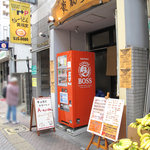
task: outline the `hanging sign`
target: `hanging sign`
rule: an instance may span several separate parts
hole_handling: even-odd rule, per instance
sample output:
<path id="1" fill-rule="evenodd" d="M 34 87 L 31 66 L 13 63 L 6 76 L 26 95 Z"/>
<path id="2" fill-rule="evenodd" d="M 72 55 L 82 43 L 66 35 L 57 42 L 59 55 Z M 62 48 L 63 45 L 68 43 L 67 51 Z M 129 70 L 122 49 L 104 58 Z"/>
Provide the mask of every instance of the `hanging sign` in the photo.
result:
<path id="1" fill-rule="evenodd" d="M 90 117 L 87 131 L 88 131 L 99 136 L 101 136 L 108 139 L 115 141 L 119 140 L 118 139 L 118 138 L 120 127 L 122 116 L 124 104 L 124 101 L 119 99 L 112 99 L 110 98 L 106 100 L 105 98 L 99 97 L 95 97 L 94 100 L 92 108 Z"/>
<path id="2" fill-rule="evenodd" d="M 8 51 L 8 41 L 0 41 L 0 51 Z"/>
<path id="3" fill-rule="evenodd" d="M 32 104 L 31 114 L 30 127 L 30 132 L 33 126 L 34 127 L 36 126 L 38 134 L 39 136 L 39 131 L 53 128 L 54 129 L 55 129 L 54 120 L 52 108 L 51 101 L 50 97 L 42 97 L 38 98 L 34 98 Z"/>
<path id="4" fill-rule="evenodd" d="M 9 4 L 10 14 L 10 42 L 14 43 L 27 44 L 31 44 L 31 31 L 30 27 L 31 29 L 30 16 L 30 4 L 21 2 L 17 2 L 12 0 L 10 0 Z"/>
<path id="5" fill-rule="evenodd" d="M 120 87 L 123 88 L 131 88 L 132 73 L 131 69 L 132 71 L 132 52 L 131 48 L 127 48 L 125 49 L 121 49 L 120 52 Z"/>

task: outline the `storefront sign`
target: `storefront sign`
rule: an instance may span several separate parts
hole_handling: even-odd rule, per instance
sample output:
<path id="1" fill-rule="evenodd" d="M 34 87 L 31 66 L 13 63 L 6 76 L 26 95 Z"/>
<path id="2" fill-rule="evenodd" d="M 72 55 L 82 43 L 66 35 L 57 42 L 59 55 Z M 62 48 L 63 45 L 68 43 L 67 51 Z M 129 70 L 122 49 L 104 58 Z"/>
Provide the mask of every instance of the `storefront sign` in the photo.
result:
<path id="1" fill-rule="evenodd" d="M 124 104 L 124 101 L 119 99 L 112 99 L 110 98 L 106 100 L 105 98 L 97 97 L 95 97 L 94 100 L 91 113 L 89 122 L 88 127 L 88 131 L 99 136 L 101 136 L 111 140 L 116 141 L 118 140 L 118 138 L 120 127 L 122 116 Z"/>
<path id="2" fill-rule="evenodd" d="M 37 73 L 37 66 L 36 65 L 32 65 L 32 75 L 36 75 Z"/>
<path id="3" fill-rule="evenodd" d="M 132 53 L 131 48 L 127 48 L 125 49 L 121 49 L 120 52 L 120 87 L 123 88 L 131 88 L 131 84 L 132 80 L 131 82 L 132 70 L 131 72 L 132 66 Z"/>
<path id="4" fill-rule="evenodd" d="M 8 42 L 6 41 L 0 41 L 0 51 L 7 51 L 8 49 Z"/>
<path id="5" fill-rule="evenodd" d="M 44 42 L 43 42 L 39 44 L 37 44 L 37 47 L 40 48 L 44 46 L 46 46 L 50 44 L 48 43 L 50 42 L 46 41 Z"/>
<path id="6" fill-rule="evenodd" d="M 51 129 L 49 128 L 54 128 L 54 121 L 52 108 L 51 101 L 50 97 L 43 97 L 41 98 L 36 98 L 35 101 L 35 108 L 36 114 L 37 128 L 38 132 L 40 130 Z"/>
<path id="7" fill-rule="evenodd" d="M 58 25 L 63 22 L 68 18 L 74 15 L 91 7 L 96 5 L 100 4 L 100 0 L 57 0 L 52 10 L 52 15 L 55 19 L 55 25 Z M 109 0 L 102 0 L 102 2 L 107 2 L 111 0 Z"/>
<path id="8" fill-rule="evenodd" d="M 30 26 L 31 28 L 30 17 L 30 4 L 21 2 L 17 2 L 12 0 L 10 0 L 9 4 L 10 14 L 9 12 L 10 16 L 10 41 L 13 43 L 27 44 L 31 44 L 31 33 Z"/>
<path id="9" fill-rule="evenodd" d="M 37 87 L 37 78 L 32 78 L 32 87 Z"/>

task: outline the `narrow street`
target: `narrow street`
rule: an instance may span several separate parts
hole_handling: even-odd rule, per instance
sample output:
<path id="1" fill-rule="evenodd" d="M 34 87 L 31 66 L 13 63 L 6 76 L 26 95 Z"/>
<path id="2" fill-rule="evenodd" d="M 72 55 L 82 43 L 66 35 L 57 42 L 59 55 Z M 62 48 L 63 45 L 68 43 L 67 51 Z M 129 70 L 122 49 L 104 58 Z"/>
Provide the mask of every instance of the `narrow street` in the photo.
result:
<path id="1" fill-rule="evenodd" d="M 20 123 L 16 125 L 12 125 L 11 123 L 7 124 L 5 124 L 5 113 L 7 109 L 7 105 L 6 105 L 5 101 L 0 101 L 0 146 L 1 144 L 0 150 L 80 150 L 81 146 L 73 141 L 71 142 L 68 137 L 68 140 L 60 136 L 63 136 L 57 129 L 55 133 L 53 132 L 49 132 L 41 133 L 41 135 L 39 136 L 37 136 L 36 130 L 32 129 L 34 130 L 31 132 L 29 130 L 29 124 L 30 120 L 29 116 L 26 116 L 22 114 L 18 107 L 18 114 L 17 116 Z"/>

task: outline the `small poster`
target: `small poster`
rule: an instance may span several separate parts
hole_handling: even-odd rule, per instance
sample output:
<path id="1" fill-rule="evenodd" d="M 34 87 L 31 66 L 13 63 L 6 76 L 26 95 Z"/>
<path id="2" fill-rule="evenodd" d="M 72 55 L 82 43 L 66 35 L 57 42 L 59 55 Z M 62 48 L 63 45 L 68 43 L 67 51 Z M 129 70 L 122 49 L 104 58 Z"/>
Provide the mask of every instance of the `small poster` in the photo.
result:
<path id="1" fill-rule="evenodd" d="M 0 41 L 0 51 L 8 51 L 8 41 Z"/>
<path id="2" fill-rule="evenodd" d="M 131 79 L 132 71 L 131 73 L 132 65 L 132 53 L 131 48 L 127 48 L 125 49 L 121 49 L 120 52 L 120 87 L 123 88 L 131 88 L 131 81 L 132 83 Z"/>
<path id="3" fill-rule="evenodd" d="M 37 78 L 32 78 L 32 87 L 37 87 Z"/>
<path id="4" fill-rule="evenodd" d="M 60 102 L 66 104 L 68 104 L 68 93 L 64 92 L 60 92 Z"/>
<path id="5" fill-rule="evenodd" d="M 37 66 L 36 65 L 32 65 L 32 75 L 36 75 L 37 73 Z"/>
<path id="6" fill-rule="evenodd" d="M 118 140 L 118 138 L 120 127 L 122 116 L 124 104 L 124 101 L 119 99 L 112 99 L 110 98 L 106 100 L 105 98 L 99 97 L 95 97 L 94 100 L 93 104 L 89 121 L 88 127 L 88 131 L 99 136 L 101 136 L 111 140 L 116 141 Z"/>
<path id="7" fill-rule="evenodd" d="M 35 101 L 35 108 L 36 114 L 37 126 L 37 130 L 43 130 L 47 129 L 54 128 L 54 121 L 52 108 L 51 101 L 50 97 L 44 97 L 40 98 L 36 98 Z"/>

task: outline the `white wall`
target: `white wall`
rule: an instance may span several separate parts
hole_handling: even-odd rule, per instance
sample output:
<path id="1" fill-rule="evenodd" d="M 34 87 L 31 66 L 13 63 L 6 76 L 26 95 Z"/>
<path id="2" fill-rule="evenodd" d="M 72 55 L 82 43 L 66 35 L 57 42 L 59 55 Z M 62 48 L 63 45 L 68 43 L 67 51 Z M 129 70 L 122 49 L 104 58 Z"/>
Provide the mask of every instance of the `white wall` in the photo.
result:
<path id="1" fill-rule="evenodd" d="M 60 30 L 56 30 L 52 29 L 51 31 L 50 29 L 50 60 L 53 60 L 54 62 L 54 68 L 56 68 L 56 54 L 59 53 L 64 52 L 70 50 L 70 46 L 71 47 L 73 51 L 74 50 L 86 51 L 86 34 L 84 33 L 79 33 L 71 32 L 71 46 L 70 43 L 70 35 L 69 31 Z M 55 93 L 51 93 L 51 97 L 54 113 L 56 123 L 58 120 L 58 111 L 57 94 L 57 70 L 54 71 L 55 79 Z"/>
<path id="2" fill-rule="evenodd" d="M 7 27 L 7 37 L 9 37 L 9 16 L 7 16 L 3 15 L 3 10 L 7 12 L 9 12 L 9 6 L 7 9 L 4 5 L 3 7 L 3 1 L 4 1 L 8 4 L 9 4 L 9 0 L 0 0 L 0 40 L 7 40 L 2 36 L 4 35 L 3 28 L 6 27 Z"/>
<path id="3" fill-rule="evenodd" d="M 147 5 L 146 0 L 124 0 L 125 6 L 125 15 L 126 33 L 126 45 L 130 45 L 132 46 L 144 48 L 148 48 L 149 47 L 148 42 L 149 37 L 148 32 L 148 22 L 147 17 L 148 19 L 147 12 Z M 143 2 L 144 1 L 146 2 Z"/>
<path id="4" fill-rule="evenodd" d="M 40 7 L 32 14 L 31 23 L 34 24 L 36 23 L 46 16 L 51 13 L 51 9 L 53 6 L 55 2 L 55 0 L 38 0 L 38 7 L 40 4 Z M 43 1 L 43 5 L 42 3 Z"/>
<path id="5" fill-rule="evenodd" d="M 19 44 L 15 44 L 11 43 L 10 46 L 14 47 L 14 53 L 13 51 L 14 55 L 17 55 L 17 65 L 16 63 L 17 69 L 17 73 L 21 73 L 28 72 L 28 70 L 26 62 L 27 56 L 30 60 L 30 69 L 31 67 L 31 55 L 30 51 L 31 47 L 30 45 Z"/>

